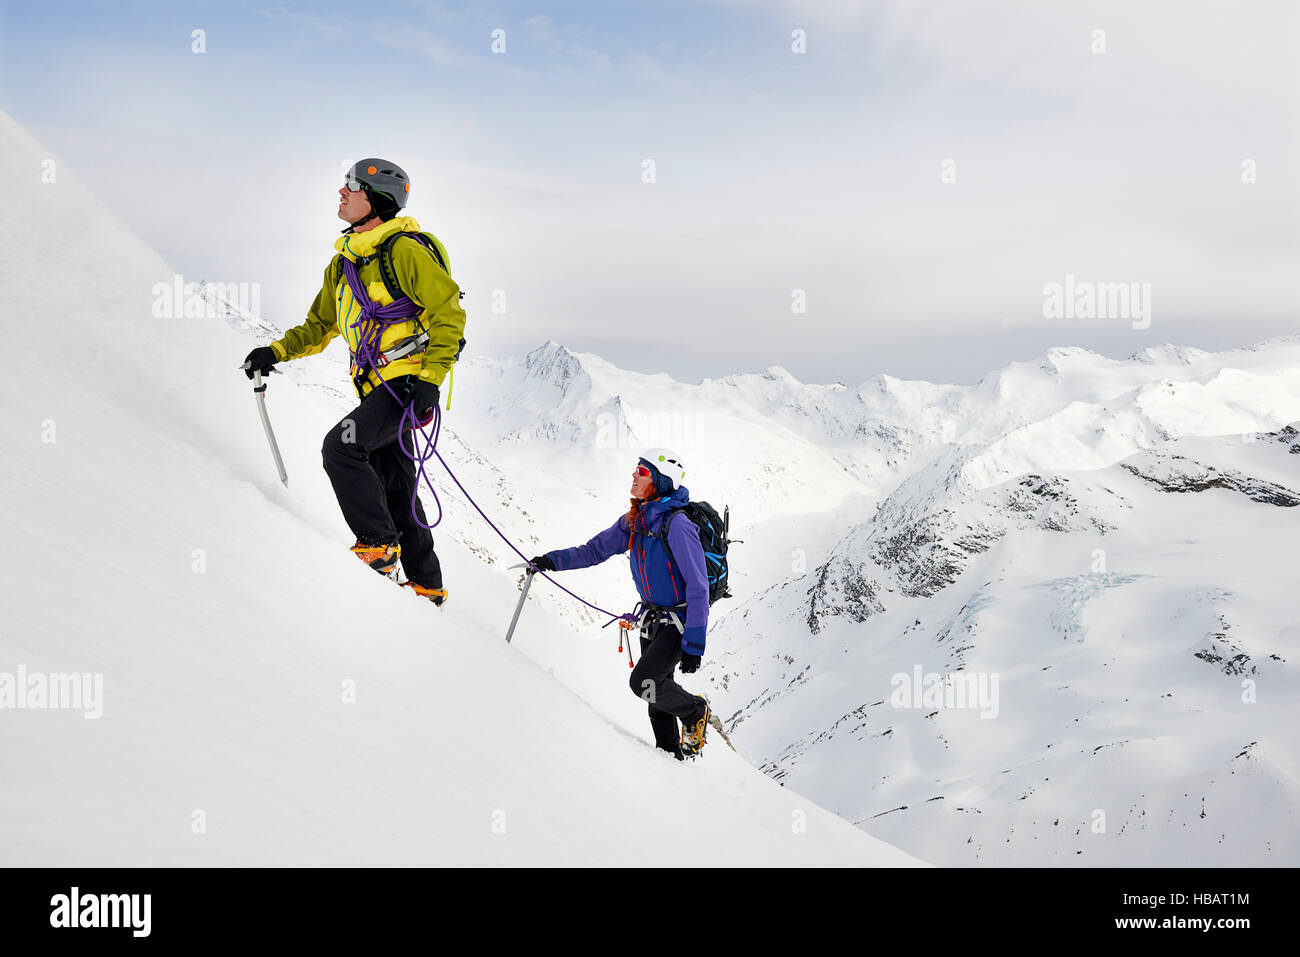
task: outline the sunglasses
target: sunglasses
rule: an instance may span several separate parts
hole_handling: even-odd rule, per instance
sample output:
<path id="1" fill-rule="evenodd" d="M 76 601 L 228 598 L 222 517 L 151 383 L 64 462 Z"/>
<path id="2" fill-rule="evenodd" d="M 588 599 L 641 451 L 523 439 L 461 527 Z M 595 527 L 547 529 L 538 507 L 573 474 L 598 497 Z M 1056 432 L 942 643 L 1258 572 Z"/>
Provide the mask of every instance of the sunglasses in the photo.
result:
<path id="1" fill-rule="evenodd" d="M 365 184 L 358 180 L 354 179 L 347 179 L 345 182 L 345 186 L 349 191 L 354 192 L 362 191 L 366 188 Z"/>
<path id="2" fill-rule="evenodd" d="M 635 475 L 648 478 L 651 477 L 651 472 L 646 466 L 638 465 L 635 470 Z"/>

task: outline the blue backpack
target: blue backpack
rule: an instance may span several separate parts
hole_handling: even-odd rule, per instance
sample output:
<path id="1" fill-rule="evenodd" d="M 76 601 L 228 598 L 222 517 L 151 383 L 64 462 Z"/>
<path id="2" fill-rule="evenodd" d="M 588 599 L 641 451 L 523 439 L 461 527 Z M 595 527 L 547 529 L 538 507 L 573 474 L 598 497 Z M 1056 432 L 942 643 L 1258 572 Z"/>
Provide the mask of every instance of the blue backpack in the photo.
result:
<path id="1" fill-rule="evenodd" d="M 680 512 L 685 513 L 688 520 L 697 526 L 704 553 L 709 587 L 709 605 L 722 598 L 732 597 L 728 587 L 728 547 L 733 541 L 728 538 L 729 516 L 729 507 L 724 508 L 724 514 L 721 518 L 709 503 L 702 501 L 691 501 L 686 506 L 669 512 L 663 520 L 660 532 L 652 536 L 661 538 L 670 559 L 675 562 L 668 544 L 668 533 L 672 519 Z"/>

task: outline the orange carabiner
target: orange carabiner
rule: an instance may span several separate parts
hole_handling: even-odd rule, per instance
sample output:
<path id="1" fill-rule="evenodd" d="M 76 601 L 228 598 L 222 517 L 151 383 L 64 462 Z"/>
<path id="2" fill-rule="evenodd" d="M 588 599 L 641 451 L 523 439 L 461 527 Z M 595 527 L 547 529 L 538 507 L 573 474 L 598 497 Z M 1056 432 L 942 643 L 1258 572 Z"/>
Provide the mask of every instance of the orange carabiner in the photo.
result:
<path id="1" fill-rule="evenodd" d="M 619 637 L 619 646 L 618 650 L 620 653 L 624 650 L 623 645 L 623 630 L 630 631 L 633 627 L 633 623 L 626 620 L 620 620 L 618 623 L 620 628 Z M 629 668 L 635 667 L 632 660 L 631 641 L 630 634 L 627 641 L 627 652 L 629 659 Z"/>

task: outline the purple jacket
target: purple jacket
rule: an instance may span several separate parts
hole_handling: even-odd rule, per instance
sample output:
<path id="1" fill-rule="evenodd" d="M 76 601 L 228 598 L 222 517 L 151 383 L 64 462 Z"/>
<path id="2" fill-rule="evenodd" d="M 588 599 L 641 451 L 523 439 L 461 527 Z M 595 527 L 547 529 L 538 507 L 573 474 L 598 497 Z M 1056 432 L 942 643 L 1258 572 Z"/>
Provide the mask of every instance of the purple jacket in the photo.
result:
<path id="1" fill-rule="evenodd" d="M 688 654 L 703 655 L 709 608 L 709 589 L 705 559 L 697 527 L 684 515 L 677 515 L 669 525 L 668 541 L 671 557 L 658 536 L 667 512 L 684 507 L 689 501 L 689 491 L 681 486 L 669 496 L 654 500 L 642 506 L 633 547 L 629 552 L 629 526 L 626 514 L 583 545 L 547 553 L 558 571 L 589 567 L 600 563 L 617 554 L 628 552 L 632 575 L 641 599 L 646 603 L 664 606 L 686 604 L 682 647 Z"/>

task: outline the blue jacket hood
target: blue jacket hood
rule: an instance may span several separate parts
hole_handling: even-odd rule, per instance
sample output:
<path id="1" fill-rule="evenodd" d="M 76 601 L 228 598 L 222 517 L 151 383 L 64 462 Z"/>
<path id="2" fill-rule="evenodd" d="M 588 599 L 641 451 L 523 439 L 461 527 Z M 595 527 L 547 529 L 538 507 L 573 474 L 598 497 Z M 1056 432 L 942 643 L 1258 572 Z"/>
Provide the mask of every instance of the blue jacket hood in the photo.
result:
<path id="1" fill-rule="evenodd" d="M 662 496 L 643 505 L 642 510 L 647 526 L 657 526 L 662 520 L 664 514 L 673 509 L 682 508 L 690 502 L 688 487 L 680 486 L 667 496 Z"/>

